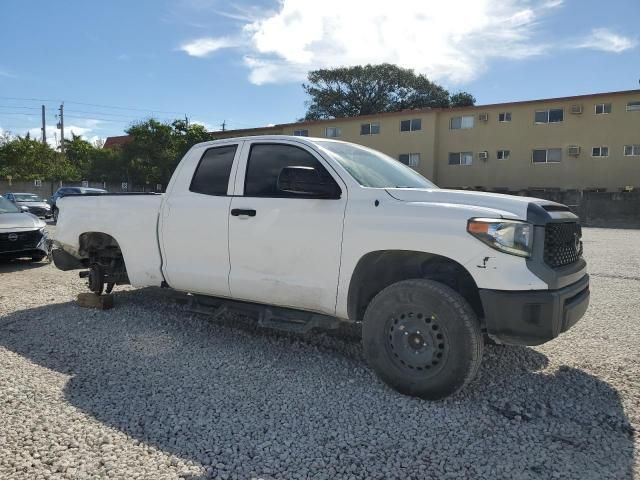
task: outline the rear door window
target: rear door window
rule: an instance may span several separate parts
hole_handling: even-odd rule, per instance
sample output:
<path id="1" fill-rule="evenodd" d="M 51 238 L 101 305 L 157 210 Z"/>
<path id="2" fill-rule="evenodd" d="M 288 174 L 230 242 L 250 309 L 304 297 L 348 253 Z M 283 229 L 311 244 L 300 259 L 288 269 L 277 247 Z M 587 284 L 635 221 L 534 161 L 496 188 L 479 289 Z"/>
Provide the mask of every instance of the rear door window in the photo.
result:
<path id="1" fill-rule="evenodd" d="M 230 175 L 237 148 L 237 145 L 228 145 L 208 149 L 203 155 L 194 174 L 190 187 L 190 191 L 197 193 L 215 196 L 222 196 L 227 195 Z"/>

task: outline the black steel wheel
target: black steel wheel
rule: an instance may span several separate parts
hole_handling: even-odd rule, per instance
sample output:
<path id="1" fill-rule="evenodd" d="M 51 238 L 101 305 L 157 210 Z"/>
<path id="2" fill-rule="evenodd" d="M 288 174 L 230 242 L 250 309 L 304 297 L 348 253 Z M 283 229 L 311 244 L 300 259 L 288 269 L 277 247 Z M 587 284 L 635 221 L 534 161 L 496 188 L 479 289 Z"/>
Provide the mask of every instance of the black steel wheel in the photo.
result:
<path id="1" fill-rule="evenodd" d="M 365 355 L 369 364 L 383 381 L 401 393 L 433 400 L 443 398 L 457 392 L 470 382 L 476 374 L 481 361 L 484 342 L 478 321 L 472 309 L 463 297 L 446 285 L 425 279 L 399 281 L 386 288 L 376 295 L 367 308 L 363 324 L 363 346 Z"/>
<path id="2" fill-rule="evenodd" d="M 388 335 L 386 344 L 393 359 L 401 368 L 405 367 L 412 370 L 428 372 L 430 376 L 435 375 L 446 361 L 446 355 L 449 351 L 445 328 L 433 312 L 414 311 L 410 309 L 388 320 Z"/>

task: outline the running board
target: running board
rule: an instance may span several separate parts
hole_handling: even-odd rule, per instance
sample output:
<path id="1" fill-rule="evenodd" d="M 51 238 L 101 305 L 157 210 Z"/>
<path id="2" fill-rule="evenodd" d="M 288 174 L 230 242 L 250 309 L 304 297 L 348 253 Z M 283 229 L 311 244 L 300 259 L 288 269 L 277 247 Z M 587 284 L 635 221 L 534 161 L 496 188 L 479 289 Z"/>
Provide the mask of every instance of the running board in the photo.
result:
<path id="1" fill-rule="evenodd" d="M 216 321 L 226 314 L 234 312 L 244 314 L 257 319 L 259 326 L 266 328 L 282 331 L 304 334 L 315 328 L 326 330 L 337 329 L 348 323 L 337 318 L 316 313 L 239 301 L 209 297 L 197 295 L 192 295 L 187 303 L 189 312 L 210 316 Z"/>

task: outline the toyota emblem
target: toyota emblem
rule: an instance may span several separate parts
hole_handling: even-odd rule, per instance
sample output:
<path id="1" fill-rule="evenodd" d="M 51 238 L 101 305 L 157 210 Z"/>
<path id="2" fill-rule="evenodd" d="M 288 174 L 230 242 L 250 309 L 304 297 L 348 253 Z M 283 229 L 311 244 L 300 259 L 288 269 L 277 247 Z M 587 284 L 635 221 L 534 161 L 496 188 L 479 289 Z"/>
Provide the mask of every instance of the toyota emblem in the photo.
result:
<path id="1" fill-rule="evenodd" d="M 18 234 L 14 233 L 10 233 L 9 235 L 8 233 L 8 240 L 10 241 L 14 241 L 18 240 Z"/>

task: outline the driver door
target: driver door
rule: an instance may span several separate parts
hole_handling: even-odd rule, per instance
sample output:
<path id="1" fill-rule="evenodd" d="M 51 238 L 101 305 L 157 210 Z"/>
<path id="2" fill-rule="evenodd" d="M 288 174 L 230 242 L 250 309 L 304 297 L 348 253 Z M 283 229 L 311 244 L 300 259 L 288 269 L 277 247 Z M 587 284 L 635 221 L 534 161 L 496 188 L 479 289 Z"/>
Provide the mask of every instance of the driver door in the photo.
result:
<path id="1" fill-rule="evenodd" d="M 346 186 L 322 158 L 304 144 L 291 141 L 266 142 L 256 140 L 247 144 L 243 151 L 236 180 L 236 195 L 232 198 L 229 218 L 230 288 L 232 297 L 243 300 L 334 314 L 340 263 L 343 222 L 347 198 Z M 323 180 L 335 182 L 340 190 L 340 198 L 316 198 L 278 190 L 278 176 L 284 167 L 310 167 L 316 169 Z"/>

